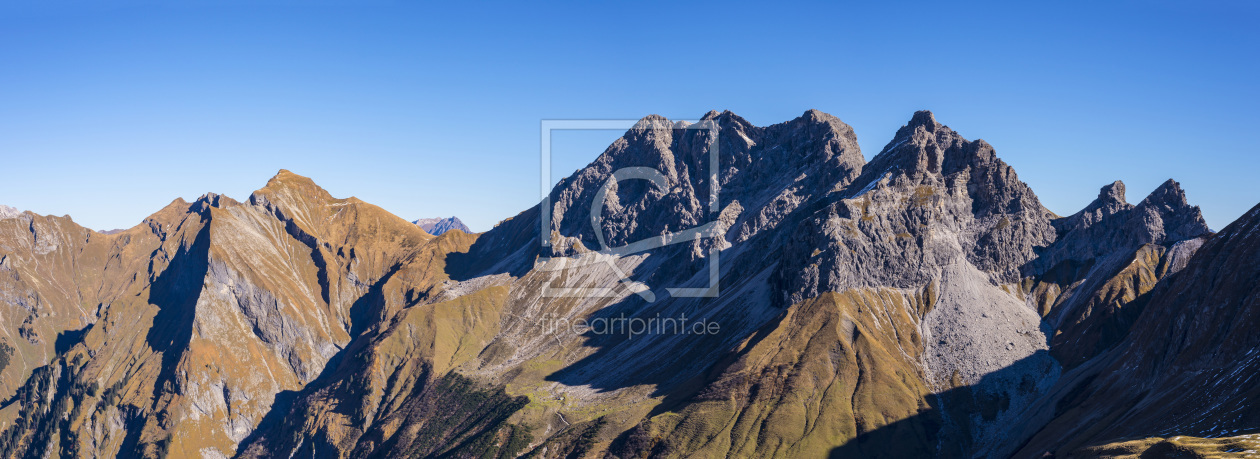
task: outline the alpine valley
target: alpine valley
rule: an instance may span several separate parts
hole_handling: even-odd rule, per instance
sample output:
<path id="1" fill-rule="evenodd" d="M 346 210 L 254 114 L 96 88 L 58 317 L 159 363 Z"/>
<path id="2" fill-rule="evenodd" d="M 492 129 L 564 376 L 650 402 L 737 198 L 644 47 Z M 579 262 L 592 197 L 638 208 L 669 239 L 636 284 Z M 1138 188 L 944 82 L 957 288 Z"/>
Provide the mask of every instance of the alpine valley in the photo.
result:
<path id="1" fill-rule="evenodd" d="M 581 170 L 559 181 L 547 199 L 481 234 L 470 234 L 456 218 L 410 222 L 357 198 L 336 198 L 305 177 L 283 170 L 243 201 L 209 193 L 192 202 L 177 199 L 132 228 L 103 234 L 58 217 L 0 208 L 0 455 L 7 457 L 452 457 L 456 458 L 809 457 L 1216 457 L 1260 450 L 1260 212 L 1260 206 L 1214 233 L 1173 179 L 1130 204 L 1123 182 L 1102 185 L 1096 200 L 1071 216 L 1054 215 L 983 140 L 969 140 L 920 111 L 868 162 L 850 125 L 814 109 L 791 121 L 761 128 L 730 112 L 709 112 L 695 126 L 648 115 Z M 645 181 L 618 171 L 656 171 Z"/>

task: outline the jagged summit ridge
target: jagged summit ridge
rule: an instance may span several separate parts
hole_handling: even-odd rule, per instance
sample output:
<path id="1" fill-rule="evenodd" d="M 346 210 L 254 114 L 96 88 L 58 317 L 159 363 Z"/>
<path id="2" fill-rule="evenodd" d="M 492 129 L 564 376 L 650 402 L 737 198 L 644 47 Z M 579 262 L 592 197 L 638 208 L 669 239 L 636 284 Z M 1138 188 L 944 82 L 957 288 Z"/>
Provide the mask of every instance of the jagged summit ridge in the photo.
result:
<path id="1" fill-rule="evenodd" d="M 617 245 L 662 235 L 668 231 L 698 226 L 709 219 L 709 153 L 712 140 L 708 129 L 679 130 L 666 118 L 651 114 L 610 146 L 591 164 L 561 181 L 551 194 L 553 228 L 568 237 L 577 237 L 587 247 L 599 246 L 590 228 L 589 214 L 594 193 L 606 182 L 614 171 L 629 167 L 647 167 L 660 171 L 671 185 L 667 190 L 656 189 L 638 180 L 617 183 L 616 197 L 607 201 L 604 220 L 607 243 Z M 774 195 L 803 176 L 805 181 L 795 184 L 793 193 L 827 191 L 847 183 L 860 171 L 864 161 L 851 128 L 833 117 L 813 110 L 791 121 L 763 128 L 755 126 L 733 112 L 708 112 L 702 122 L 715 122 L 718 128 L 719 169 L 717 173 L 722 207 L 733 206 L 744 209 L 757 208 L 779 197 Z M 733 226 L 748 223 L 746 238 L 766 223 L 735 221 Z M 736 217 L 736 207 L 732 208 L 728 215 Z M 781 196 L 790 201 L 800 200 Z"/>
<path id="2" fill-rule="evenodd" d="M 1089 227 L 1106 217 L 1134 207 L 1128 203 L 1125 194 L 1125 184 L 1118 180 L 1110 184 L 1103 186 L 1100 190 L 1097 198 L 1080 211 L 1068 217 L 1056 221 L 1056 226 L 1066 229 L 1073 229 Z"/>
<path id="3" fill-rule="evenodd" d="M 916 113 L 888 145 L 863 168 L 862 173 L 841 195 L 845 197 L 841 205 L 832 206 L 837 217 L 858 219 L 856 224 L 861 231 L 865 225 L 888 225 L 876 232 L 915 236 L 913 240 L 919 241 L 928 227 L 944 225 L 950 233 L 961 235 L 961 244 L 973 264 L 1004 279 L 1011 279 L 1020 265 L 1034 257 L 1034 248 L 1048 245 L 1054 236 L 1050 225 L 1051 213 L 1041 205 L 1033 191 L 1019 179 L 1012 168 L 997 157 L 992 147 L 983 141 L 968 141 L 956 132 L 937 122 L 930 112 L 922 111 Z M 921 209 L 909 220 L 883 220 L 879 215 L 898 215 L 908 201 L 911 209 Z M 921 275 L 894 269 L 887 278 L 919 279 Z M 836 265 L 837 273 L 850 270 L 842 265 Z M 915 261 L 892 262 L 897 266 Z M 889 257 L 901 249 L 891 249 Z"/>
<path id="4" fill-rule="evenodd" d="M 1135 206 L 1126 202 L 1124 182 L 1117 181 L 1101 188 L 1097 199 L 1075 214 L 1053 221 L 1060 237 L 1053 250 L 1043 255 L 1033 267 L 1034 271 L 1043 272 L 1065 260 L 1089 260 L 1117 250 L 1125 252 L 1143 244 L 1165 244 L 1199 237 L 1211 233 L 1198 207 L 1189 204 L 1184 192 L 1176 181 L 1168 179 Z"/>

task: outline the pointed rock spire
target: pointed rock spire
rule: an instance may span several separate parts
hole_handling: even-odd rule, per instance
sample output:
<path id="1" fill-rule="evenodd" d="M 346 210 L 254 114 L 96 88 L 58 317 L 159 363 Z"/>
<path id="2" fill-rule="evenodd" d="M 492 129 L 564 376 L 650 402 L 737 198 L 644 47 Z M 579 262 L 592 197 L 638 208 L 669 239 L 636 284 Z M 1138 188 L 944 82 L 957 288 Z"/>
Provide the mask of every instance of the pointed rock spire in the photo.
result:
<path id="1" fill-rule="evenodd" d="M 1101 188 L 1099 194 L 1097 201 L 1101 203 L 1126 203 L 1125 190 L 1125 186 L 1123 182 L 1118 180 Z"/>
<path id="2" fill-rule="evenodd" d="M 1097 198 L 1080 211 L 1072 215 L 1054 222 L 1059 233 L 1063 234 L 1073 231 L 1079 231 L 1092 226 L 1096 224 L 1109 216 L 1128 211 L 1134 207 L 1127 203 L 1125 195 L 1125 184 L 1118 180 L 1101 188 Z"/>
<path id="3" fill-rule="evenodd" d="M 1139 205 L 1163 205 L 1175 208 L 1184 207 L 1188 205 L 1188 201 L 1184 191 L 1176 181 L 1171 178 L 1164 182 L 1142 201 Z"/>
<path id="4" fill-rule="evenodd" d="M 933 112 L 926 110 L 921 110 L 914 113 L 910 121 L 905 127 L 913 130 L 921 126 L 929 132 L 935 132 L 936 129 L 942 127 L 942 125 L 936 121 Z"/>
<path id="5" fill-rule="evenodd" d="M 1184 191 L 1176 180 L 1170 179 L 1163 183 L 1134 208 L 1137 218 L 1130 219 L 1130 224 L 1137 233 L 1149 235 L 1146 242 L 1162 243 L 1166 241 L 1174 241 L 1194 238 L 1211 232 L 1203 218 L 1199 207 L 1190 205 Z"/>
<path id="6" fill-rule="evenodd" d="M 922 174 L 949 174 L 979 163 L 987 163 L 996 158 L 991 146 L 982 140 L 968 141 L 958 133 L 939 123 L 930 111 L 923 110 L 915 112 L 909 122 L 898 130 L 894 137 L 872 161 L 872 166 L 878 162 L 883 166 L 879 169 L 898 169 L 909 175 Z"/>

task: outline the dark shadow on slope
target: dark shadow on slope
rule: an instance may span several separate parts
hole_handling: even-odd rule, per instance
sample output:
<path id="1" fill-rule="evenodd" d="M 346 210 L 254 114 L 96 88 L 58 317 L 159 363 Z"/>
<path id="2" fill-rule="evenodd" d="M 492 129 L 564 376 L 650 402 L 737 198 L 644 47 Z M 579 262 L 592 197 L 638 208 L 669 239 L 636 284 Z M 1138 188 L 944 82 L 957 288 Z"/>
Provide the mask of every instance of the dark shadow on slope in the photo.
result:
<path id="1" fill-rule="evenodd" d="M 403 398 L 407 401 L 396 411 L 383 411 L 374 413 L 378 418 L 368 424 L 363 402 L 373 389 L 360 384 L 363 371 L 372 371 L 361 364 L 372 358 L 372 345 L 382 332 L 369 330 L 332 358 L 319 377 L 299 391 L 285 391 L 278 395 L 270 410 L 252 433 L 239 446 L 237 457 L 269 457 L 291 452 L 291 457 L 336 458 L 340 448 L 348 447 L 352 457 L 514 457 L 529 441 L 528 432 L 522 437 L 506 422 L 509 417 L 528 403 L 527 397 L 511 397 L 500 387 L 482 387 L 454 372 L 437 378 L 426 365 L 421 369 L 418 382 Z M 333 400 L 338 402 L 335 412 L 346 416 L 352 429 L 365 428 L 353 445 L 338 444 L 321 429 L 312 431 L 305 423 L 310 413 L 304 411 L 314 396 L 318 404 Z M 404 426 L 420 426 L 418 431 L 402 429 L 387 433 L 381 425 L 397 419 Z M 502 446 L 497 440 L 508 439 Z M 391 379 L 387 386 L 397 383 Z"/>
<path id="2" fill-rule="evenodd" d="M 0 372 L 2 372 L 9 364 L 16 350 L 4 340 L 0 338 Z"/>
<path id="3" fill-rule="evenodd" d="M 1041 330 L 1054 357 L 1062 363 L 1066 371 L 1074 368 L 1114 347 L 1125 338 L 1151 298 L 1151 291 L 1139 294 L 1131 300 L 1123 301 L 1116 295 L 1123 286 L 1136 292 L 1142 277 L 1138 275 L 1123 279 L 1124 272 L 1137 261 L 1143 248 L 1115 250 L 1107 255 L 1085 260 L 1065 259 L 1049 269 L 1038 270 L 1039 258 L 1022 265 L 1021 270 L 1034 288 L 1055 284 L 1070 293 L 1058 298 L 1049 310 L 1037 311 L 1044 315 Z M 1151 268 L 1159 273 L 1169 260 L 1166 253 L 1160 257 L 1159 265 Z"/>
<path id="4" fill-rule="evenodd" d="M 402 266 L 401 264 L 393 267 L 350 307 L 351 323 L 350 342 L 330 358 L 318 376 L 299 391 L 286 390 L 277 394 L 270 408 L 255 428 L 238 446 L 238 457 L 255 445 L 271 448 L 287 439 L 288 426 L 285 421 L 290 420 L 295 409 L 300 409 L 303 400 L 318 391 L 333 386 L 337 381 L 354 375 L 360 364 L 367 359 L 371 343 L 381 334 L 381 329 L 370 328 L 383 320 L 380 315 L 385 302 L 383 287 Z M 361 390 L 371 389 L 349 385 L 349 390 Z M 337 398 L 344 399 L 346 394 L 337 394 Z"/>
<path id="5" fill-rule="evenodd" d="M 364 347 L 352 341 L 351 345 L 334 355 L 328 362 L 324 369 L 318 377 L 299 391 L 285 390 L 276 394 L 270 408 L 250 434 L 239 443 L 236 457 L 240 457 L 254 445 L 267 440 L 269 436 L 282 434 L 285 430 L 284 421 L 290 417 L 295 406 L 301 399 L 314 393 L 316 389 L 325 387 L 328 381 L 335 379 L 334 374 L 338 373 L 346 353 L 352 349 L 358 349 Z M 271 439 L 271 444 L 276 441 Z"/>
<path id="6" fill-rule="evenodd" d="M 515 277 L 521 277 L 533 268 L 534 261 L 540 254 L 542 249 L 539 238 L 541 224 L 539 206 L 536 205 L 480 235 L 467 252 L 453 252 L 445 255 L 446 273 L 452 280 L 463 281 L 482 276 L 501 273 L 507 273 Z"/>
<path id="7" fill-rule="evenodd" d="M 57 355 L 61 355 L 67 352 L 77 344 L 83 341 L 84 335 L 91 329 L 94 324 L 90 324 L 78 330 L 68 330 L 60 332 L 55 339 L 55 351 Z"/>
<path id="8" fill-rule="evenodd" d="M 698 401 L 700 394 L 708 388 L 712 382 L 717 380 L 749 350 L 753 349 L 776 329 L 786 317 L 786 314 L 780 314 L 755 331 L 749 339 L 744 351 L 729 350 L 706 370 L 686 380 L 681 381 L 669 389 L 658 386 L 655 396 L 664 395 L 661 402 L 652 409 L 643 419 L 648 420 L 665 413 L 679 411 L 689 403 Z M 619 452 L 625 452 L 634 457 L 641 457 L 642 452 L 654 457 L 666 456 L 665 451 L 653 451 L 660 442 L 658 437 L 645 438 L 639 428 L 630 428 L 620 434 L 612 440 L 609 449 L 612 457 L 618 457 Z"/>
<path id="9" fill-rule="evenodd" d="M 76 430 L 75 423 L 82 419 L 83 413 L 100 409 L 107 404 L 117 406 L 116 387 L 102 389 L 97 381 L 80 377 L 76 365 L 72 365 L 62 356 L 47 364 L 36 368 L 22 386 L 18 387 L 13 397 L 4 402 L 4 407 L 19 402 L 15 420 L 0 433 L 0 457 L 17 457 L 33 459 L 48 457 L 56 445 L 61 457 L 86 457 L 88 453 L 80 449 L 84 443 Z M 136 410 L 119 407 L 126 432 L 123 442 L 124 452 L 135 451 L 143 424 L 143 419 Z M 96 396 L 102 397 L 96 404 L 84 402 Z"/>
<path id="10" fill-rule="evenodd" d="M 368 291 L 353 303 L 349 309 L 350 327 L 349 334 L 352 339 L 362 334 L 372 325 L 380 324 L 384 320 L 383 313 L 385 306 L 385 298 L 383 292 L 383 286 L 398 272 L 402 264 L 392 266 L 377 282 L 369 287 Z"/>
<path id="11" fill-rule="evenodd" d="M 421 457 L 444 458 L 479 457 L 514 457 L 529 444 L 528 432 L 521 439 L 515 426 L 508 425 L 506 420 L 530 402 L 526 396 L 511 396 L 500 386 L 485 386 L 454 371 L 436 378 L 426 365 L 423 372 L 424 383 L 416 385 L 404 404 L 371 427 L 359 441 L 351 457 Z M 379 427 L 396 422 L 402 427 L 386 436 L 387 428 Z M 295 455 L 300 457 L 310 452 L 298 451 Z"/>
<path id="12" fill-rule="evenodd" d="M 1012 395 L 1033 395 L 1036 382 L 1029 380 L 1028 366 L 1042 365 L 1049 357 L 1048 351 L 1040 350 L 1035 353 L 983 377 L 975 384 L 951 389 L 928 396 L 930 408 L 914 416 L 894 422 L 874 430 L 858 433 L 857 437 L 831 451 L 829 457 L 834 458 L 882 458 L 925 457 L 924 451 L 906 450 L 913 444 L 936 445 L 936 450 L 927 455 L 932 457 L 949 458 L 973 457 L 978 447 L 973 438 L 976 434 L 972 420 L 978 417 L 985 422 L 992 422 L 1011 409 Z M 1018 433 L 1007 432 L 997 434 L 998 438 L 985 439 L 990 443 L 995 442 L 1010 446 L 1005 450 L 1012 451 L 1029 439 Z M 1012 388 L 1015 393 L 993 393 L 984 388 L 999 385 L 992 382 L 1012 379 L 1023 380 Z M 906 434 L 922 430 L 924 426 L 940 426 L 929 430 L 928 437 L 911 443 Z"/>
<path id="13" fill-rule="evenodd" d="M 560 382 L 572 386 L 589 385 L 597 390 L 609 391 L 631 386 L 650 384 L 658 386 L 654 395 L 663 395 L 666 386 L 676 383 L 683 367 L 699 362 L 712 362 L 711 357 L 726 350 L 718 348 L 734 330 L 715 335 L 705 334 L 690 334 L 686 336 L 675 336 L 674 329 L 689 330 L 701 319 L 713 319 L 709 317 L 700 316 L 712 299 L 702 299 L 696 313 L 682 310 L 689 302 L 670 297 L 658 298 L 652 305 L 637 296 L 632 295 L 595 311 L 586 317 L 591 329 L 582 334 L 583 346 L 596 348 L 595 352 L 547 376 L 544 380 Z M 663 334 L 632 335 L 630 328 L 636 319 L 645 321 L 657 316 L 674 318 Z M 650 365 L 629 349 L 641 346 L 643 341 L 655 342 L 644 347 L 661 356 L 652 360 Z M 626 366 L 636 362 L 640 364 L 635 369 Z"/>
<path id="14" fill-rule="evenodd" d="M 153 324 L 146 335 L 146 342 L 151 349 L 162 354 L 161 368 L 153 396 L 155 408 L 162 391 L 178 390 L 174 381 L 178 362 L 190 343 L 196 307 L 208 272 L 209 223 L 200 229 L 191 245 L 177 252 L 165 270 L 155 279 L 150 288 L 149 303 L 157 306 L 159 310 L 153 319 Z"/>
<path id="15" fill-rule="evenodd" d="M 707 387 L 711 381 L 715 381 L 723 375 L 730 366 L 738 362 L 745 352 L 730 350 L 705 371 L 688 380 L 682 381 L 672 390 L 665 393 L 661 403 L 654 407 L 645 418 L 650 419 L 654 416 L 679 409 Z M 757 330 L 749 339 L 744 349 L 749 350 L 754 349 L 763 340 L 779 327 L 786 315 L 781 314 Z"/>
<path id="16" fill-rule="evenodd" d="M 286 216 L 284 210 L 279 206 L 268 203 L 265 207 L 270 210 L 273 216 L 280 222 L 284 223 L 286 233 L 307 247 L 311 252 L 312 261 L 316 268 L 317 281 L 320 286 L 322 299 L 326 304 L 330 302 L 328 263 L 321 248 L 318 240 L 315 236 L 308 233 L 299 227 L 293 218 Z M 250 201 L 256 205 L 255 196 L 251 194 Z"/>
<path id="17" fill-rule="evenodd" d="M 53 443 L 60 439 L 60 446 L 65 447 L 67 434 L 58 435 L 58 428 L 68 428 L 68 421 L 61 419 L 61 410 L 69 406 L 71 400 L 81 400 L 86 391 L 83 387 L 73 384 L 73 378 L 61 359 L 36 368 L 24 384 L 18 388 L 11 401 L 6 402 L 6 406 L 15 400 L 20 402 L 20 408 L 12 424 L 0 434 L 0 456 L 33 459 L 51 456 Z M 63 456 L 72 457 L 74 452 L 62 450 Z"/>
<path id="18" fill-rule="evenodd" d="M 151 349 L 162 354 L 161 366 L 153 388 L 151 410 L 157 410 L 164 398 L 164 393 L 179 393 L 182 389 L 177 380 L 177 365 L 190 344 L 197 304 L 208 272 L 208 253 L 210 241 L 210 225 L 207 213 L 201 213 L 202 225 L 191 244 L 179 250 L 151 285 L 148 302 L 159 308 L 146 335 L 146 342 Z M 120 454 L 142 455 L 148 444 L 138 441 L 144 423 L 144 417 L 138 417 L 127 424 L 127 433 Z M 160 441 L 156 446 L 160 450 L 163 445 Z M 164 417 L 164 413 L 155 413 L 160 418 Z"/>
<path id="19" fill-rule="evenodd" d="M 657 299 L 650 303 L 635 294 L 590 313 L 585 319 L 592 327 L 582 335 L 583 346 L 597 348 L 593 353 L 547 376 L 544 380 L 560 382 L 570 386 L 588 386 L 601 391 L 610 391 L 633 386 L 654 385 L 653 396 L 668 396 L 668 402 L 675 402 L 703 388 L 710 379 L 740 357 L 732 351 L 739 343 L 752 337 L 757 341 L 763 338 L 783 319 L 782 309 L 770 308 L 771 298 L 741 297 L 739 281 L 759 282 L 757 273 L 766 269 L 759 260 L 738 259 L 724 262 L 731 264 L 719 281 L 721 288 L 719 298 L 673 298 L 665 288 L 682 285 L 687 279 L 704 274 L 709 262 L 703 258 L 688 260 L 689 245 L 677 245 L 651 251 L 648 259 L 665 260 L 631 275 L 633 279 L 652 287 Z M 644 325 L 657 318 L 656 333 L 633 334 L 631 328 L 633 319 L 640 319 Z M 716 311 L 714 306 L 725 301 L 746 301 L 760 311 L 746 309 L 735 303 Z M 717 324 L 716 333 L 706 330 L 705 324 Z M 768 288 L 753 289 L 764 293 Z"/>
<path id="20" fill-rule="evenodd" d="M 646 260 L 635 272 L 628 273 L 632 279 L 652 288 L 657 300 L 650 303 L 635 294 L 606 306 L 585 317 L 590 322 L 612 323 L 617 320 L 674 318 L 678 327 L 659 326 L 660 333 L 631 336 L 623 330 L 605 334 L 592 330 L 584 334 L 584 346 L 597 348 L 593 353 L 547 376 L 544 380 L 608 391 L 646 384 L 656 386 L 651 396 L 666 396 L 662 409 L 668 409 L 699 391 L 742 355 L 732 350 L 740 343 L 749 339 L 760 341 L 778 326 L 786 309 L 782 271 L 794 269 L 784 264 L 795 248 L 786 243 L 792 231 L 764 230 L 738 244 L 752 248 L 732 257 L 728 250 L 719 253 L 719 298 L 673 298 L 666 289 L 704 278 L 709 265 L 709 256 L 699 256 L 693 243 L 674 244 L 635 254 L 648 256 Z M 778 227 L 797 228 L 802 222 L 827 209 L 834 196 L 805 203 L 781 220 Z M 699 320 L 719 324 L 717 334 L 696 334 L 694 327 Z M 645 360 L 642 355 L 645 349 L 658 357 Z M 717 312 L 714 306 L 730 301 L 728 306 Z M 655 343 L 643 346 L 648 339 Z"/>

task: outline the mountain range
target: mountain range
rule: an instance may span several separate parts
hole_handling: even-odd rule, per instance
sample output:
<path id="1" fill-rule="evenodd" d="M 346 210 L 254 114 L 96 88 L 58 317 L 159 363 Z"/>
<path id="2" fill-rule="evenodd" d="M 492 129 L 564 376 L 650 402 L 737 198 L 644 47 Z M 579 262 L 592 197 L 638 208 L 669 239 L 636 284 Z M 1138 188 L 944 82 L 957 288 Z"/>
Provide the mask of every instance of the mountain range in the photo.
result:
<path id="1" fill-rule="evenodd" d="M 458 229 L 466 233 L 471 233 L 473 232 L 456 217 L 453 216 L 448 218 L 423 218 L 411 222 L 420 226 L 423 230 L 432 235 L 437 236 L 453 229 Z"/>
<path id="2" fill-rule="evenodd" d="M 850 125 L 813 109 L 787 122 L 759 128 L 731 112 L 709 112 L 694 126 L 653 115 L 642 119 L 587 166 L 558 182 L 545 201 L 474 235 L 456 219 L 407 221 L 357 198 L 335 198 L 308 178 L 284 170 L 242 201 L 211 193 L 189 202 L 178 198 L 134 227 L 108 235 L 57 217 L 0 208 L 0 455 L 7 457 L 1011 457 L 1212 456 L 1255 451 L 1260 440 L 1260 334 L 1260 205 L 1215 233 L 1172 179 L 1131 205 L 1122 182 L 1103 184 L 1095 201 L 1070 216 L 1055 215 L 984 140 L 970 140 L 919 111 L 868 162 Z"/>

